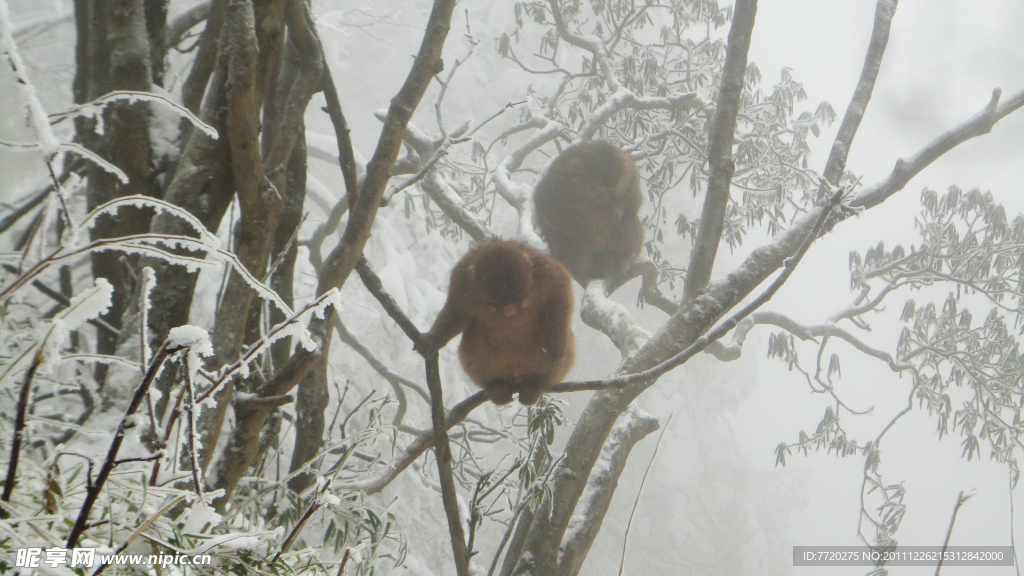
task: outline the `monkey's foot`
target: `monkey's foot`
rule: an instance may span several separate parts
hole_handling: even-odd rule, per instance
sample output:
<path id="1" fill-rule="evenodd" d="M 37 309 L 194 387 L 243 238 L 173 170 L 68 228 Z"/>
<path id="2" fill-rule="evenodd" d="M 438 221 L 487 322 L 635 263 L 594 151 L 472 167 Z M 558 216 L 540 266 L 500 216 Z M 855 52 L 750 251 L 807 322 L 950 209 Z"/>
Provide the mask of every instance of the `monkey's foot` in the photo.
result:
<path id="1" fill-rule="evenodd" d="M 483 387 L 489 399 L 497 405 L 504 405 L 512 402 L 513 387 L 513 383 L 506 379 L 495 379 L 485 383 Z"/>
<path id="2" fill-rule="evenodd" d="M 547 388 L 543 378 L 539 377 L 528 377 L 521 380 L 517 389 L 520 403 L 526 405 L 534 405 Z"/>

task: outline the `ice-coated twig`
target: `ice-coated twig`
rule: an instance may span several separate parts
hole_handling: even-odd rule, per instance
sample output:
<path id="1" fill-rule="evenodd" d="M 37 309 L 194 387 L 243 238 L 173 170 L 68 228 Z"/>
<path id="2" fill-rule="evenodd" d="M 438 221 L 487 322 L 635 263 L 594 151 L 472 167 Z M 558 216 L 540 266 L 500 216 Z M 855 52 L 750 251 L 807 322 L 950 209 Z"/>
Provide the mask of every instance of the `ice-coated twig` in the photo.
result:
<path id="1" fill-rule="evenodd" d="M 213 386 L 198 397 L 195 403 L 200 404 L 212 395 L 229 378 L 240 372 L 243 376 L 248 374 L 248 365 L 254 361 L 276 341 L 287 336 L 298 335 L 304 347 L 313 344 L 303 321 L 314 315 L 319 318 L 323 318 L 327 306 L 332 305 L 340 310 L 340 297 L 337 289 L 331 289 L 301 309 L 286 320 L 276 325 L 262 338 L 249 347 L 235 363 L 225 366 L 215 374 Z"/>
<path id="2" fill-rule="evenodd" d="M 69 535 L 65 548 L 74 548 L 87 528 L 89 516 L 111 472 L 116 464 L 117 456 L 126 434 L 127 430 L 134 426 L 132 417 L 138 409 L 167 358 L 172 354 L 176 353 L 186 348 L 186 345 L 172 348 L 169 342 L 165 342 L 151 363 L 142 381 L 136 389 L 129 405 L 115 433 L 105 460 L 96 478 L 91 482 L 77 519 Z"/>
<path id="3" fill-rule="evenodd" d="M 12 35 L 12 27 L 7 0 L 0 0 L 0 49 L 10 68 L 15 78 L 15 88 L 22 98 L 26 113 L 26 119 L 35 132 L 40 146 L 47 160 L 51 160 L 58 152 L 59 142 L 53 133 L 46 114 L 39 100 L 38 95 L 28 76 L 26 67 L 18 51 Z"/>
<path id="4" fill-rule="evenodd" d="M 94 152 L 77 143 L 60 143 L 59 148 L 67 149 L 71 150 L 83 158 L 92 162 L 97 166 L 106 172 L 117 177 L 122 184 L 128 184 L 130 180 L 127 174 L 115 165 L 100 156 Z"/>
<path id="5" fill-rule="evenodd" d="M 204 243 L 208 245 L 210 250 L 214 250 L 220 247 L 219 237 L 208 231 L 201 221 L 189 212 L 171 203 L 152 197 L 140 195 L 133 195 L 120 197 L 102 204 L 91 211 L 79 224 L 79 229 L 92 227 L 96 219 L 102 214 L 114 215 L 121 207 L 149 208 L 158 213 L 167 213 L 185 221 L 199 234 Z"/>
<path id="6" fill-rule="evenodd" d="M 75 107 L 67 111 L 49 115 L 55 123 L 71 118 L 84 116 L 99 117 L 102 111 L 108 104 L 123 101 L 129 104 L 140 102 L 149 102 L 161 104 L 169 107 L 183 118 L 188 120 L 193 126 L 214 140 L 219 138 L 218 132 L 214 127 L 207 124 L 186 108 L 161 95 L 145 92 L 120 90 L 111 92 L 90 102 Z"/>
<path id="7" fill-rule="evenodd" d="M 40 274 L 55 263 L 85 254 L 113 250 L 152 257 L 186 267 L 191 271 L 218 263 L 209 259 L 176 254 L 157 245 L 162 245 L 173 249 L 182 248 L 194 252 L 210 252 L 227 261 L 244 281 L 262 298 L 273 302 L 285 316 L 291 316 L 293 311 L 276 292 L 252 275 L 241 263 L 235 254 L 219 249 L 213 249 L 208 245 L 192 237 L 164 234 L 137 234 L 113 239 L 101 239 L 74 250 L 66 251 L 62 248 L 57 250 L 47 257 L 42 259 L 0 292 L 0 301 L 7 297 Z"/>
<path id="8" fill-rule="evenodd" d="M 184 397 L 184 404 L 183 409 L 186 415 L 186 431 L 191 469 L 191 473 L 195 491 L 203 505 L 206 505 L 203 494 L 202 468 L 199 461 L 198 451 L 202 448 L 196 425 L 196 413 L 195 392 L 193 374 L 193 363 L 199 361 L 191 354 L 187 354 L 185 360 L 185 379 L 183 391 Z"/>
<path id="9" fill-rule="evenodd" d="M 156 284 L 156 276 L 154 271 L 151 267 L 147 266 L 142 269 L 142 286 L 140 292 L 140 318 L 139 322 L 140 334 L 140 368 L 144 372 L 151 356 L 151 352 L 148 341 L 148 313 L 151 307 L 150 295 Z"/>

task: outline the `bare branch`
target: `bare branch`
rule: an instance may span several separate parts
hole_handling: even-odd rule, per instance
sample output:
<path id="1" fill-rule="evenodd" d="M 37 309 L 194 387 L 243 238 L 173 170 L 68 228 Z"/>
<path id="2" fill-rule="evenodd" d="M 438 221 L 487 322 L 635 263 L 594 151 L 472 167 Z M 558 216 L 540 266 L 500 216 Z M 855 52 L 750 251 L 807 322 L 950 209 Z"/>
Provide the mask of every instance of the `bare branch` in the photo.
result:
<path id="1" fill-rule="evenodd" d="M 207 18 L 207 23 L 199 41 L 199 47 L 192 65 L 192 69 L 182 85 L 181 91 L 183 104 L 191 111 L 198 112 L 208 83 L 216 65 L 219 48 L 218 42 L 222 35 L 222 29 L 226 0 L 211 0 L 211 8 Z"/>
<path id="2" fill-rule="evenodd" d="M 21 445 L 24 439 L 26 425 L 26 416 L 32 382 L 38 368 L 43 362 L 43 348 L 38 348 L 32 363 L 27 371 L 18 396 L 13 436 L 6 478 L 0 502 L 9 503 L 17 477 L 17 469 Z M 0 509 L 0 520 L 10 517 L 6 507 Z"/>
<path id="3" fill-rule="evenodd" d="M 167 24 L 164 35 L 166 47 L 173 47 L 178 45 L 183 40 L 185 35 L 189 30 L 207 19 L 211 11 L 211 1 L 207 1 L 196 5 L 186 11 Z"/>
<path id="4" fill-rule="evenodd" d="M 360 257 L 356 265 L 356 269 L 365 287 L 374 296 L 389 315 L 403 331 L 412 342 L 417 342 L 420 336 L 420 332 L 388 292 L 384 288 L 379 278 L 372 269 L 365 257 Z"/>
<path id="5" fill-rule="evenodd" d="M 458 576 L 470 576 L 469 563 L 469 554 L 458 506 L 456 490 L 452 473 L 452 458 L 447 431 L 438 361 L 438 353 L 435 351 L 426 357 L 426 379 L 431 398 L 431 411 L 436 460 L 444 508 L 448 523 L 452 549 Z"/>
<path id="6" fill-rule="evenodd" d="M 711 277 L 724 226 L 724 220 L 730 197 L 730 185 L 735 166 L 732 157 L 732 149 L 752 32 L 757 8 L 757 0 L 738 0 L 735 7 L 715 112 L 711 122 L 707 156 L 710 172 L 699 227 L 691 254 L 684 287 L 684 300 L 691 300 L 703 291 Z"/>
<path id="7" fill-rule="evenodd" d="M 349 220 L 341 241 L 327 258 L 321 271 L 318 293 L 343 285 L 356 263 L 370 234 L 371 227 L 400 148 L 405 128 L 430 83 L 430 79 L 442 69 L 441 53 L 449 28 L 455 0 L 435 0 L 419 52 L 404 85 L 392 101 L 381 137 L 374 155 L 368 164 L 366 177 L 355 204 L 351 207 Z"/>
<path id="8" fill-rule="evenodd" d="M 952 513 L 939 561 L 937 565 L 935 575 L 939 576 L 945 555 L 946 550 L 948 546 L 955 521 L 959 510 L 963 503 L 964 503 L 974 495 L 969 495 L 965 496 L 963 491 L 960 491 Z"/>
<path id="9" fill-rule="evenodd" d="M 873 185 L 862 190 L 850 204 L 851 207 L 867 209 L 877 206 L 902 189 L 911 179 L 944 154 L 967 140 L 989 133 L 996 122 L 1024 106 L 1024 90 L 1015 94 L 1002 104 L 999 104 L 1001 89 L 995 88 L 988 106 L 970 119 L 939 136 L 911 157 L 898 159 L 892 172 L 885 178 Z"/>
<path id="10" fill-rule="evenodd" d="M 861 75 L 833 145 L 823 174 L 826 181 L 837 187 L 845 169 L 846 161 L 854 138 L 865 113 L 873 91 L 887 44 L 892 21 L 898 0 L 877 0 L 874 25 Z"/>

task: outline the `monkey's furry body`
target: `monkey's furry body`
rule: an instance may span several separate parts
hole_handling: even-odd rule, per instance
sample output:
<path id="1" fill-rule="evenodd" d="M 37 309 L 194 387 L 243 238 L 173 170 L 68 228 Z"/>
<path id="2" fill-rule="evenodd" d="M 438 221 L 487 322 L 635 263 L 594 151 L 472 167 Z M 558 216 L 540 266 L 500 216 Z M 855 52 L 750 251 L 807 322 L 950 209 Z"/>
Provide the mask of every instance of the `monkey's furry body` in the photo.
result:
<path id="1" fill-rule="evenodd" d="M 637 168 L 631 156 L 607 142 L 592 141 L 573 145 L 557 156 L 537 186 L 534 195 L 537 229 L 550 248 L 551 255 L 565 266 L 576 280 L 585 285 L 588 280 L 608 278 L 625 270 L 638 256 L 644 242 L 644 230 L 638 214 L 642 199 Z"/>
<path id="2" fill-rule="evenodd" d="M 574 300 L 569 273 L 561 265 L 537 250 L 519 242 L 499 240 L 487 240 L 477 244 L 453 267 L 447 300 L 430 331 L 422 335 L 415 348 L 421 351 L 437 350 L 461 332 L 459 358 L 466 372 L 475 383 L 482 387 L 493 402 L 503 404 L 510 402 L 514 393 L 518 393 L 521 404 L 534 404 L 544 391 L 561 380 L 573 365 L 575 358 L 575 344 L 571 326 Z"/>

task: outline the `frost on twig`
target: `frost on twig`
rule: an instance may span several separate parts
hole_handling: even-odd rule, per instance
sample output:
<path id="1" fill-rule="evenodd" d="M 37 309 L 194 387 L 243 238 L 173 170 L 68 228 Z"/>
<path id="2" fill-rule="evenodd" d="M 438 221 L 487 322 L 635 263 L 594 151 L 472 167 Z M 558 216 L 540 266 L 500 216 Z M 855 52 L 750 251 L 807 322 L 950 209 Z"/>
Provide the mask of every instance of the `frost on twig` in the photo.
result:
<path id="1" fill-rule="evenodd" d="M 103 111 L 110 103 L 121 102 L 128 104 L 140 102 L 145 102 L 161 104 L 169 108 L 191 123 L 194 127 L 210 138 L 215 140 L 219 138 L 218 130 L 204 122 L 188 109 L 165 97 L 155 93 L 124 90 L 117 90 L 109 93 L 90 102 L 76 106 L 67 111 L 50 115 L 54 123 L 77 118 L 91 118 L 97 121 L 97 133 L 103 134 Z"/>
<path id="2" fill-rule="evenodd" d="M 53 133 L 46 114 L 40 102 L 36 91 L 27 74 L 27 70 L 18 50 L 12 35 L 12 26 L 6 0 L 2 0 L 0 4 L 0 48 L 7 63 L 15 77 L 15 89 L 20 96 L 25 110 L 27 121 L 34 131 L 47 163 L 58 153 L 59 142 Z"/>

